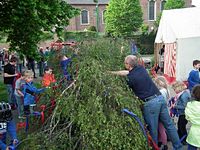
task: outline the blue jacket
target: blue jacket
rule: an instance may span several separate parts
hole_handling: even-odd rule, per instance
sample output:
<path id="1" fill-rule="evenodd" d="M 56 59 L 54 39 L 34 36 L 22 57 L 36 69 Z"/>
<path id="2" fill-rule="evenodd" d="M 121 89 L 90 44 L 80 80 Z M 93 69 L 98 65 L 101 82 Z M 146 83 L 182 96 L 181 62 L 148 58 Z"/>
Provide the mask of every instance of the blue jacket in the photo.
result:
<path id="1" fill-rule="evenodd" d="M 70 75 L 68 71 L 68 67 L 71 62 L 71 58 L 67 58 L 69 59 L 64 60 L 63 59 L 60 63 L 64 76 L 66 76 L 67 80 L 70 80 Z"/>
<path id="2" fill-rule="evenodd" d="M 186 106 L 188 101 L 190 101 L 191 97 L 190 93 L 188 92 L 190 91 L 185 90 L 179 97 L 177 100 L 175 107 L 175 108 L 177 111 L 179 115 L 183 115 L 185 114 L 184 110 L 185 112 L 185 108 Z"/>
<path id="3" fill-rule="evenodd" d="M 193 87 L 197 84 L 200 84 L 200 78 L 199 71 L 197 70 L 193 70 L 189 73 L 188 82 L 188 87 L 190 91 L 191 91 Z"/>
<path id="4" fill-rule="evenodd" d="M 38 89 L 34 86 L 32 82 L 30 83 L 26 83 L 23 87 L 24 101 L 24 106 L 30 105 L 31 104 L 35 104 L 35 94 L 38 94 L 44 92 L 45 88 Z"/>
<path id="5" fill-rule="evenodd" d="M 12 141 L 15 139 L 17 139 L 16 128 L 15 124 L 13 120 L 12 120 L 8 122 L 7 121 L 7 125 L 6 129 L 10 136 Z M 7 145 L 6 144 L 6 132 L 4 132 L 1 137 L 0 140 L 0 149 L 2 150 L 6 150 Z"/>

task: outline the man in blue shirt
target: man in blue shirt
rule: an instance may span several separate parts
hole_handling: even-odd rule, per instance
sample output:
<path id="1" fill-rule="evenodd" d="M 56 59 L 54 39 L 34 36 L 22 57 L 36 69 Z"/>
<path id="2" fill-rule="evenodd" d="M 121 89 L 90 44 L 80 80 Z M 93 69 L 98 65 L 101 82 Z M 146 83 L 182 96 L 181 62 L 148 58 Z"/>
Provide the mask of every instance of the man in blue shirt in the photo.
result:
<path id="1" fill-rule="evenodd" d="M 158 122 L 161 121 L 166 129 L 170 139 L 171 139 L 173 146 L 176 150 L 180 150 L 182 149 L 182 145 L 180 141 L 178 136 L 177 131 L 169 115 L 166 102 L 156 86 L 148 74 L 145 68 L 137 64 L 137 57 L 133 55 L 128 55 L 125 59 L 124 64 L 125 62 L 125 68 L 128 70 L 116 71 L 112 71 L 111 73 L 122 76 L 126 76 L 128 77 L 128 81 L 127 82 L 129 86 L 135 94 L 138 97 L 144 102 L 143 111 L 143 116 L 147 125 L 148 125 L 150 132 L 151 135 L 153 139 L 157 144 L 158 142 Z"/>

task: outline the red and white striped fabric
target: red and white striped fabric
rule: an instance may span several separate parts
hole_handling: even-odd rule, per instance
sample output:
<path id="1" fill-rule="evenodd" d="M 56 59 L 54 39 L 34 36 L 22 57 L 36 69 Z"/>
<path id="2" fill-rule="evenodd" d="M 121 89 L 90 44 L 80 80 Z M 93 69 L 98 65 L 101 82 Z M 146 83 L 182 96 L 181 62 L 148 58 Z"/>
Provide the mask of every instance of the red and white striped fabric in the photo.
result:
<path id="1" fill-rule="evenodd" d="M 176 78 L 176 43 L 168 43 L 166 44 L 165 45 L 164 61 L 164 74 L 171 78 L 172 76 L 172 78 Z"/>

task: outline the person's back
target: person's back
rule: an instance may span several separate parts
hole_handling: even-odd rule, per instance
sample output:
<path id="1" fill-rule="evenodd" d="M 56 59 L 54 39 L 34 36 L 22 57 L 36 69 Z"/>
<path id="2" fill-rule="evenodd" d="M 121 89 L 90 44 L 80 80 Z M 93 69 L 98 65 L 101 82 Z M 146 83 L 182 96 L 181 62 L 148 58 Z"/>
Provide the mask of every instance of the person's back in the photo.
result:
<path id="1" fill-rule="evenodd" d="M 156 94 L 160 95 L 160 93 L 158 89 L 155 85 L 150 77 L 147 72 L 145 68 L 139 65 L 137 65 L 131 70 L 127 76 L 128 78 L 128 84 L 129 86 L 138 97 L 143 100 L 144 99 L 153 95 L 157 95 Z"/>
<path id="2" fill-rule="evenodd" d="M 68 81 L 69 79 L 70 81 L 71 77 L 68 71 L 68 68 L 71 62 L 71 58 L 69 58 L 65 56 L 62 56 L 60 57 L 61 61 L 60 62 L 61 68 L 65 77 L 66 77 Z"/>
<path id="3" fill-rule="evenodd" d="M 0 116 L 1 116 L 0 121 L 0 149 L 3 150 L 10 150 L 11 147 L 6 144 L 7 140 L 6 139 L 7 133 L 9 134 L 11 142 L 12 140 L 13 142 L 11 143 L 13 146 L 18 143 L 16 130 L 15 123 L 14 123 L 12 114 L 11 107 L 8 103 L 0 102 L 0 109 L 1 107 Z"/>
<path id="4" fill-rule="evenodd" d="M 191 92 L 192 90 L 192 89 L 195 85 L 200 84 L 200 76 L 199 72 L 200 66 L 200 61 L 199 60 L 195 60 L 194 59 L 193 64 L 194 69 L 189 73 L 188 82 L 188 87 Z"/>
<path id="5" fill-rule="evenodd" d="M 179 115 L 180 115 L 184 114 L 185 108 L 187 104 L 190 100 L 191 96 L 189 91 L 188 90 L 184 90 L 184 91 L 180 93 L 182 94 L 178 97 L 177 102 L 175 106 L 175 108 L 176 108 Z"/>
<path id="6" fill-rule="evenodd" d="M 179 138 L 181 138 L 185 136 L 186 134 L 187 136 L 186 124 L 187 126 L 187 120 L 185 118 L 185 108 L 187 104 L 191 97 L 190 92 L 185 88 L 187 88 L 185 84 L 183 82 L 177 81 L 172 85 L 172 86 L 175 92 L 176 92 L 175 100 L 175 104 L 176 105 L 172 106 L 176 110 L 179 117 L 178 118 L 178 130 Z M 186 136 L 182 141 L 183 144 L 186 144 Z"/>
<path id="7" fill-rule="evenodd" d="M 185 110 L 186 119 L 192 124 L 187 137 L 187 142 L 189 146 L 190 147 L 191 147 L 195 150 L 195 149 L 200 148 L 200 85 L 197 85 L 193 88 L 192 93 L 193 97 L 194 97 L 192 101 L 188 102 L 186 107 Z"/>

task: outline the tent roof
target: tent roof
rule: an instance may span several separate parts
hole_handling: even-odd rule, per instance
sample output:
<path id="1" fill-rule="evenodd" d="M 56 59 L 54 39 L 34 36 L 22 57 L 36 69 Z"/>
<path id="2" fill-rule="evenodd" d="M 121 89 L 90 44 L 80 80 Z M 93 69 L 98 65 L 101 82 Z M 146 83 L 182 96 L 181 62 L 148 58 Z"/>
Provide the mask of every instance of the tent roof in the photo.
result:
<path id="1" fill-rule="evenodd" d="M 158 30 L 155 41 L 155 43 L 172 43 L 176 41 L 177 39 L 182 38 L 196 37 L 200 37 L 200 18 L 199 20 L 200 14 L 200 8 L 193 7 L 191 8 L 176 9 L 170 10 L 164 10 L 161 18 Z"/>

